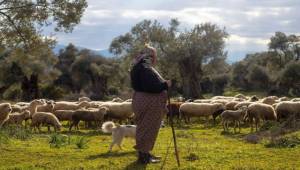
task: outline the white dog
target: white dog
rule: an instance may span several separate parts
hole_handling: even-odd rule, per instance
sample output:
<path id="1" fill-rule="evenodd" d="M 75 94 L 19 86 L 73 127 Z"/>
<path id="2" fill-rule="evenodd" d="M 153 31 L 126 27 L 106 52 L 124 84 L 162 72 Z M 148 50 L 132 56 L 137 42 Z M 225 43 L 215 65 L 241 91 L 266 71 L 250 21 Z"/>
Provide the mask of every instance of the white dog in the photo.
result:
<path id="1" fill-rule="evenodd" d="M 134 125 L 122 125 L 116 124 L 110 121 L 103 123 L 102 127 L 102 131 L 105 133 L 112 133 L 112 142 L 109 148 L 109 151 L 112 151 L 113 146 L 116 144 L 118 145 L 121 150 L 122 150 L 121 144 L 124 137 L 130 137 L 134 139 L 135 139 L 136 133 L 136 126 Z"/>

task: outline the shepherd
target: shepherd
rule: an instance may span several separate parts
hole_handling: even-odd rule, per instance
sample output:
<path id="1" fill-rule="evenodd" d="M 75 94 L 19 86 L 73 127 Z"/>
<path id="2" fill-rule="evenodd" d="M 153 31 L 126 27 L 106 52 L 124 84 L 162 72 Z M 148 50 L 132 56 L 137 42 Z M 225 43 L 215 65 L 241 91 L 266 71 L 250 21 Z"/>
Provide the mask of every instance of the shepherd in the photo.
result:
<path id="1" fill-rule="evenodd" d="M 147 44 L 146 44 L 139 54 L 134 58 L 133 65 L 131 72 L 131 84 L 134 91 L 132 99 L 132 104 L 135 115 L 135 119 L 137 127 L 136 132 L 136 143 L 135 148 L 138 152 L 138 158 L 137 162 L 141 164 L 156 163 L 160 162 L 160 157 L 155 156 L 150 153 L 154 146 L 159 130 L 163 117 L 167 111 L 166 105 L 167 99 L 167 91 L 170 86 L 171 88 L 171 81 L 163 78 L 154 67 L 157 61 L 157 54 L 156 49 Z"/>

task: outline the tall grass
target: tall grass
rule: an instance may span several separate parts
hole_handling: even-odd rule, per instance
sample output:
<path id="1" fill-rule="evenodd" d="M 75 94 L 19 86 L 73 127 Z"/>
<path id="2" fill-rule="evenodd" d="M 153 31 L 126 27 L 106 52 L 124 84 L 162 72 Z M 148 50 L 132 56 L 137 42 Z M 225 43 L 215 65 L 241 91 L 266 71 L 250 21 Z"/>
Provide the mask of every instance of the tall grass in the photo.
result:
<path id="1" fill-rule="evenodd" d="M 51 148 L 60 148 L 64 146 L 72 144 L 71 143 L 71 141 L 70 136 L 63 135 L 55 133 L 51 135 L 50 138 L 49 143 Z"/>
<path id="2" fill-rule="evenodd" d="M 81 137 L 77 137 L 76 141 L 75 139 L 75 144 L 78 149 L 83 149 L 88 148 L 88 143 L 91 141 L 84 136 Z"/>
<path id="3" fill-rule="evenodd" d="M 7 135 L 9 138 L 13 138 L 21 140 L 27 140 L 32 138 L 32 135 L 31 130 L 25 128 L 21 126 L 11 125 L 9 126 L 3 127 L 1 130 L 2 133 Z"/>

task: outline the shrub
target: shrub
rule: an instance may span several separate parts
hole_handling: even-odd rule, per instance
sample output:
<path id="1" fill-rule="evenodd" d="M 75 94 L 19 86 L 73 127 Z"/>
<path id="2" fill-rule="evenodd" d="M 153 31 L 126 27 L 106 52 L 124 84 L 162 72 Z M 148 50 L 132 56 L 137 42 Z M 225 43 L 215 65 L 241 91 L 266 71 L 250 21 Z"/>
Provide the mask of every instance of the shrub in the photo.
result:
<path id="1" fill-rule="evenodd" d="M 271 147 L 278 148 L 293 148 L 297 146 L 298 145 L 300 145 L 300 139 L 299 137 L 294 135 L 295 136 L 286 136 L 284 137 L 276 138 L 272 140 L 264 146 L 271 148 Z"/>
<path id="2" fill-rule="evenodd" d="M 14 84 L 10 86 L 3 94 L 3 99 L 10 100 L 17 100 L 21 98 L 21 96 L 22 92 L 20 84 Z"/>
<path id="3" fill-rule="evenodd" d="M 32 134 L 30 130 L 23 127 L 14 125 L 9 125 L 11 126 L 4 127 L 2 131 L 10 137 L 15 138 L 21 140 L 27 140 L 32 138 Z"/>
<path id="4" fill-rule="evenodd" d="M 278 129 L 280 125 L 280 123 L 276 121 L 267 121 L 261 126 L 260 131 L 271 130 L 272 131 Z"/>
<path id="5" fill-rule="evenodd" d="M 50 84 L 48 84 L 41 87 L 41 93 L 43 98 L 53 99 L 56 100 L 54 99 L 59 99 L 63 97 L 66 93 L 64 89 L 60 87 Z"/>
<path id="6" fill-rule="evenodd" d="M 89 141 L 86 137 L 82 136 L 83 137 L 78 137 L 75 142 L 76 147 L 79 149 L 83 149 L 88 147 L 88 144 L 90 140 Z"/>
<path id="7" fill-rule="evenodd" d="M 8 135 L 1 130 L 0 133 L 0 145 L 1 147 L 4 143 L 5 144 L 9 143 L 9 139 Z"/>
<path id="8" fill-rule="evenodd" d="M 51 148 L 59 148 L 63 146 L 69 145 L 71 143 L 70 140 L 70 136 L 63 135 L 55 133 L 51 135 L 50 138 L 49 143 Z"/>

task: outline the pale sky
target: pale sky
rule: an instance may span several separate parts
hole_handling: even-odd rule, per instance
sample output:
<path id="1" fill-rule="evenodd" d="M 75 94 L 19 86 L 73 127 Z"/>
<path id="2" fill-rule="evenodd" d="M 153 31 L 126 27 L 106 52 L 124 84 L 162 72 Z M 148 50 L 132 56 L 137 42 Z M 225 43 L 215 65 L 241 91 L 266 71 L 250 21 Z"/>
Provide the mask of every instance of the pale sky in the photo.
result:
<path id="1" fill-rule="evenodd" d="M 86 10 L 80 24 L 76 26 L 74 32 L 69 34 L 59 33 L 56 36 L 59 44 L 65 45 L 71 42 L 77 46 L 85 47 L 95 50 L 104 49 L 108 48 L 113 38 L 127 32 L 137 23 L 145 19 L 157 20 L 161 23 L 167 26 L 171 18 L 177 18 L 182 24 L 181 29 L 190 29 L 196 24 L 207 22 L 218 24 L 221 28 L 225 27 L 230 36 L 226 43 L 226 48 L 232 58 L 236 55 L 243 55 L 250 52 L 267 50 L 268 39 L 277 31 L 281 31 L 290 34 L 300 34 L 300 0 L 87 0 L 89 6 Z"/>

